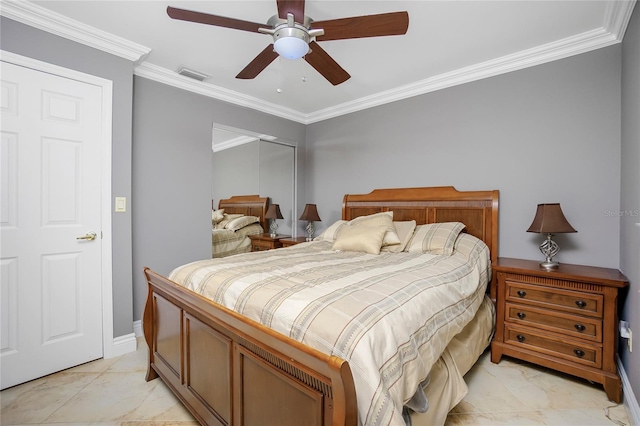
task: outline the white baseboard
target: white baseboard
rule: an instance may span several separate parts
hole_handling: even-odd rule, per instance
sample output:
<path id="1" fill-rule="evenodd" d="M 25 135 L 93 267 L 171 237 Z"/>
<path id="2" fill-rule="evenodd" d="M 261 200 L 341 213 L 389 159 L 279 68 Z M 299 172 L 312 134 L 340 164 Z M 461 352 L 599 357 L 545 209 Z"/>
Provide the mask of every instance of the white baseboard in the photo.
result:
<path id="1" fill-rule="evenodd" d="M 126 335 L 113 338 L 113 343 L 109 349 L 105 348 L 104 355 L 105 359 L 116 357 L 128 353 L 137 351 L 137 341 L 136 337 L 133 332 Z"/>
<path id="2" fill-rule="evenodd" d="M 623 402 L 632 426 L 640 426 L 640 406 L 629 381 L 628 377 L 619 357 L 617 356 L 618 371 L 622 381 L 624 400 Z"/>
<path id="3" fill-rule="evenodd" d="M 138 320 L 133 322 L 133 330 L 136 337 L 143 337 L 142 322 L 141 320 Z"/>

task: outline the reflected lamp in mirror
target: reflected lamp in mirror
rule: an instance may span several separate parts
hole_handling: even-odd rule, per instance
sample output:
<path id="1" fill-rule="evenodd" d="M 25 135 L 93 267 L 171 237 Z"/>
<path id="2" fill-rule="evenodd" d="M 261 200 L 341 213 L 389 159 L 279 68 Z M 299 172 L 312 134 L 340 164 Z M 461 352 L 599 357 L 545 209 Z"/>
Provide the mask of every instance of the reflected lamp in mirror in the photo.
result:
<path id="1" fill-rule="evenodd" d="M 283 219 L 283 217 L 278 204 L 271 204 L 267 210 L 264 217 L 271 221 L 270 226 L 270 237 L 275 238 L 277 234 L 277 227 L 278 229 L 277 219 Z"/>
<path id="2" fill-rule="evenodd" d="M 546 239 L 539 246 L 541 252 L 545 257 L 545 261 L 540 263 L 540 267 L 547 270 L 552 270 L 558 267 L 558 262 L 553 261 L 553 257 L 559 252 L 559 246 L 552 239 L 553 234 L 564 233 L 571 233 L 578 232 L 569 224 L 562 211 L 559 203 L 553 203 L 551 204 L 538 204 L 536 214 L 532 223 L 527 232 L 542 233 L 547 235 Z"/>
<path id="3" fill-rule="evenodd" d="M 298 220 L 303 220 L 307 221 L 306 229 L 307 233 L 307 241 L 312 241 L 313 237 L 313 234 L 315 230 L 313 222 L 316 221 L 321 221 L 317 209 L 316 204 L 306 204 L 305 208 L 302 214 Z"/>

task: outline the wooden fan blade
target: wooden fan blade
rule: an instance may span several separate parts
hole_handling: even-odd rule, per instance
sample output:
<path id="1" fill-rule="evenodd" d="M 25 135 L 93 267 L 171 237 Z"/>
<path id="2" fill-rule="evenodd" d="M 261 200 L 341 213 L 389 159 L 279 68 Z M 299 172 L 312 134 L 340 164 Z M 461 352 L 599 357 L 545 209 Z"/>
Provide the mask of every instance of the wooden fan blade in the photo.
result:
<path id="1" fill-rule="evenodd" d="M 253 79 L 265 69 L 278 55 L 274 50 L 274 45 L 270 44 L 249 63 L 235 78 L 242 79 Z"/>
<path id="2" fill-rule="evenodd" d="M 346 39 L 383 36 L 396 35 L 401 35 L 407 32 L 409 21 L 408 12 L 396 12 L 339 19 L 323 21 L 315 21 L 311 24 L 313 29 L 325 29 L 325 35 L 316 37 L 316 41 L 324 41 Z"/>
<path id="3" fill-rule="evenodd" d="M 277 0 L 278 16 L 282 19 L 287 19 L 287 13 L 293 13 L 295 22 L 304 23 L 305 0 Z"/>
<path id="4" fill-rule="evenodd" d="M 349 79 L 350 75 L 331 58 L 328 53 L 321 48 L 319 44 L 315 42 L 309 43 L 311 51 L 305 55 L 304 59 L 330 82 L 334 86 L 342 83 Z"/>
<path id="5" fill-rule="evenodd" d="M 253 32 L 259 32 L 257 28 L 266 28 L 270 29 L 271 27 L 267 25 L 231 18 L 209 14 L 181 9 L 168 6 L 167 9 L 167 14 L 174 19 L 222 27 Z"/>

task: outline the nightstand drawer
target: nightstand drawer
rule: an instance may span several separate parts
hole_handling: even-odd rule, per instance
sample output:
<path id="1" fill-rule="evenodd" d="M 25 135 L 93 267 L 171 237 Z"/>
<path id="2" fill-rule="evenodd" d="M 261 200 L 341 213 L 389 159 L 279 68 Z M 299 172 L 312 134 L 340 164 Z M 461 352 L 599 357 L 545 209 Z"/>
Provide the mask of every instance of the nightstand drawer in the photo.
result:
<path id="1" fill-rule="evenodd" d="M 566 312 L 576 313 L 602 318 L 603 314 L 603 296 L 599 294 L 593 294 L 562 289 L 545 287 L 507 280 L 506 281 L 507 290 L 506 295 L 506 301 L 510 302 L 532 304 L 547 309 L 554 309 Z"/>
<path id="2" fill-rule="evenodd" d="M 505 327 L 506 335 L 505 343 L 515 346 L 525 348 L 557 358 L 562 358 L 574 362 L 600 369 L 602 366 L 602 348 L 598 346 L 591 346 L 583 342 L 572 340 L 560 335 L 537 333 L 531 329 L 519 328 L 506 324 Z"/>
<path id="3" fill-rule="evenodd" d="M 598 343 L 602 342 L 602 321 L 597 319 L 537 308 L 530 306 L 506 303 L 506 320 L 520 324 L 524 326 L 535 326 L 549 331 L 561 333 L 570 336 L 581 339 L 587 339 Z"/>

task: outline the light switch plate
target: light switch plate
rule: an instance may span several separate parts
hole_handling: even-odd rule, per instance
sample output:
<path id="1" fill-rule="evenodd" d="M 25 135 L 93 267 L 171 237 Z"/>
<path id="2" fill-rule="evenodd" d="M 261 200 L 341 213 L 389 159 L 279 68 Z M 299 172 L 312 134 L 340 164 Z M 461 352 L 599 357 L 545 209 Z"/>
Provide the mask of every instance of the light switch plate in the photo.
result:
<path id="1" fill-rule="evenodd" d="M 126 197 L 116 197 L 115 200 L 115 212 L 126 212 Z"/>

